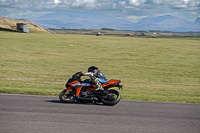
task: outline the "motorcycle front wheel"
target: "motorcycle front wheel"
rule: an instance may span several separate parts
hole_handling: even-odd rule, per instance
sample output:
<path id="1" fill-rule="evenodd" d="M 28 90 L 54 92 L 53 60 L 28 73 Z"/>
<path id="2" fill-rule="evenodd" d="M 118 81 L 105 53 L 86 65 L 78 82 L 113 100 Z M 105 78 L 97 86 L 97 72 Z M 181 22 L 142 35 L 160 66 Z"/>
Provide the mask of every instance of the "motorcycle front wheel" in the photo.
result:
<path id="1" fill-rule="evenodd" d="M 67 89 L 66 89 L 62 91 L 59 96 L 60 101 L 64 103 L 71 103 L 75 101 L 76 95 L 75 97 L 75 92 L 76 91 L 72 90 L 67 93 L 66 94 Z"/>
<path id="2" fill-rule="evenodd" d="M 106 90 L 107 95 L 104 96 L 101 100 L 104 105 L 108 105 L 112 106 L 116 104 L 120 101 L 121 96 L 119 92 L 115 90 Z"/>

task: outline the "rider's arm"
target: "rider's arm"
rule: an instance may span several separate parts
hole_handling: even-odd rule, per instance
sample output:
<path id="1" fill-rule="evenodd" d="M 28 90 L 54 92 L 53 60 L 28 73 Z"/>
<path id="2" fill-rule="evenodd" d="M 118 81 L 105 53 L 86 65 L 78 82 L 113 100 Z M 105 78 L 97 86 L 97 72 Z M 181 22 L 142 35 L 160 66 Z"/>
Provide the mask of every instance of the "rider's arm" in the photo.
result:
<path id="1" fill-rule="evenodd" d="M 89 77 L 93 76 L 93 73 L 92 72 L 87 72 L 89 73 L 82 73 L 82 76 L 91 76 Z"/>

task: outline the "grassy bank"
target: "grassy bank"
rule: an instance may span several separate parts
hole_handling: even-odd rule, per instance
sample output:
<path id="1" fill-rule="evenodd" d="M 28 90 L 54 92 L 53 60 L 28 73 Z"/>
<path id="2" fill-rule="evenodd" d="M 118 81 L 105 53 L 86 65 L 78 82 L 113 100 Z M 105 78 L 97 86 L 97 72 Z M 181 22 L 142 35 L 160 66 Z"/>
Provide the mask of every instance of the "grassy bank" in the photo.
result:
<path id="1" fill-rule="evenodd" d="M 120 37 L 85 35 L 42 34 L 38 33 L 27 34 L 21 33 L 0 32 L 0 74 L 0 93 L 18 93 L 27 94 L 50 95 L 57 95 L 65 88 L 64 86 L 69 77 L 73 74 L 78 71 L 86 72 L 88 67 L 92 65 L 98 66 L 108 79 L 112 78 L 121 80 L 124 87 L 124 91 L 119 91 L 122 95 L 122 99 L 127 99 L 151 101 L 185 102 L 192 103 L 200 103 L 200 40 L 198 39 L 172 39 L 150 38 L 140 38 Z"/>

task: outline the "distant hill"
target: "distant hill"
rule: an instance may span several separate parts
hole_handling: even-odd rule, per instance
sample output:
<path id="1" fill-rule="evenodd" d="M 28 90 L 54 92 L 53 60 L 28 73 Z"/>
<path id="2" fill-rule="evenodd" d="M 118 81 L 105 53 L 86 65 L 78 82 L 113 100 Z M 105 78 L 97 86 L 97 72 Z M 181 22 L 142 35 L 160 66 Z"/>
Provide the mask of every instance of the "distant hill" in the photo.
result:
<path id="1" fill-rule="evenodd" d="M 200 18 L 197 18 L 194 22 L 195 24 L 200 25 Z"/>
<path id="2" fill-rule="evenodd" d="M 165 15 L 161 16 L 153 18 L 145 18 L 140 21 L 135 25 L 137 25 L 137 29 L 144 30 L 152 30 L 169 31 L 183 32 L 194 31 L 200 31 L 200 26 L 196 24 L 189 21 L 183 20 L 179 18 L 169 15 Z"/>
<path id="3" fill-rule="evenodd" d="M 17 20 L 5 18 L 0 17 L 0 28 L 11 29 L 17 30 L 17 23 L 29 23 L 29 29 L 35 31 L 42 31 L 47 32 L 45 29 L 34 24 L 26 21 Z"/>
<path id="4" fill-rule="evenodd" d="M 110 17 L 101 13 L 82 12 L 80 11 L 58 11 L 58 12 L 45 15 L 41 17 L 37 18 L 30 19 L 31 21 L 36 22 L 41 25 L 48 28 L 59 28 L 63 27 L 71 29 L 93 29 L 110 28 L 115 28 L 122 27 L 125 25 L 129 25 L 133 24 L 133 23 L 117 19 Z"/>
<path id="5" fill-rule="evenodd" d="M 33 22 L 35 22 L 47 28 L 57 28 L 78 29 L 93 29 L 110 28 L 118 30 L 138 30 L 143 31 L 156 30 L 163 31 L 184 32 L 191 32 L 189 31 L 196 32 L 200 32 L 200 25 L 197 24 L 198 22 L 193 23 L 189 21 L 183 20 L 179 18 L 169 15 L 165 15 L 153 18 L 145 18 L 141 20 L 137 23 L 134 23 L 114 18 L 101 13 L 82 12 L 80 11 L 57 11 L 59 12 L 52 13 L 42 16 L 38 18 L 35 18 L 29 19 Z"/>

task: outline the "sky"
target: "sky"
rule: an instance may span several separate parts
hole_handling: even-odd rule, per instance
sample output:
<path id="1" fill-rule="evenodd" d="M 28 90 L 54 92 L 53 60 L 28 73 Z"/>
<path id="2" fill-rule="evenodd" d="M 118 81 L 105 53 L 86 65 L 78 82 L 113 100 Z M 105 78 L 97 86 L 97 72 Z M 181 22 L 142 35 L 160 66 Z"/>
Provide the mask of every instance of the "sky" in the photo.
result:
<path id="1" fill-rule="evenodd" d="M 159 16 L 164 15 L 172 15 L 179 18 L 193 22 L 200 16 L 200 0 L 0 0 L 0 17 L 3 17 L 15 19 L 22 19 L 24 14 L 26 19 L 34 18 L 35 17 L 39 17 L 49 13 L 53 13 L 57 11 L 63 10 L 84 11 L 89 12 L 102 13 L 118 19 L 126 20 L 131 22 L 136 23 L 143 18 L 150 18 Z"/>

